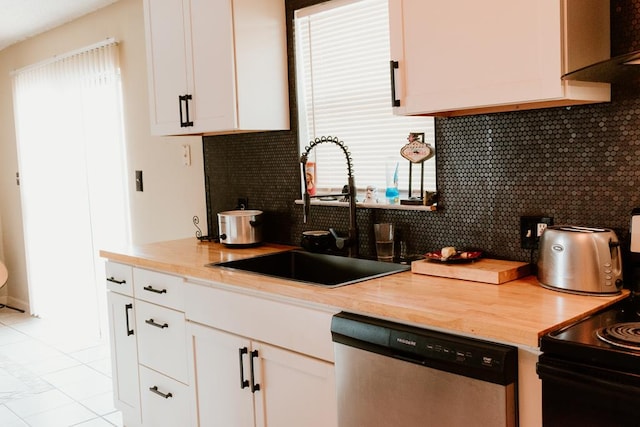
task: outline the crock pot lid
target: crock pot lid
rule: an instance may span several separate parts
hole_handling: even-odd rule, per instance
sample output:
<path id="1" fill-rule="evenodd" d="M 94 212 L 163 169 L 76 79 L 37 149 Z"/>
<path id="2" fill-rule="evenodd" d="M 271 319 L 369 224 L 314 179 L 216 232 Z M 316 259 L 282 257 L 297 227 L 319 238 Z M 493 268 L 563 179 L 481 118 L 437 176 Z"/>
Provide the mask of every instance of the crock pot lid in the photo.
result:
<path id="1" fill-rule="evenodd" d="M 311 236 L 315 237 L 326 236 L 330 234 L 329 231 L 323 230 L 313 230 L 309 231 L 304 231 L 303 234 L 305 236 Z"/>
<path id="2" fill-rule="evenodd" d="M 259 215 L 263 213 L 262 211 L 258 210 L 229 210 L 231 211 L 227 211 L 218 213 L 219 216 L 250 216 Z"/>

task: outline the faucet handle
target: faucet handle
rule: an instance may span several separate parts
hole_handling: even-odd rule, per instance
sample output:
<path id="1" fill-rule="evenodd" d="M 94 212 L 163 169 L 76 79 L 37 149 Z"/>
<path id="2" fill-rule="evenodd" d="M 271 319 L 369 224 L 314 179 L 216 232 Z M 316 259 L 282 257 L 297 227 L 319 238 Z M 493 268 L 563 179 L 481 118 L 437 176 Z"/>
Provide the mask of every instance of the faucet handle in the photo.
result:
<path id="1" fill-rule="evenodd" d="M 339 236 L 335 230 L 336 229 L 330 228 L 329 227 L 329 231 L 335 240 L 336 247 L 341 250 L 342 249 L 346 246 L 348 242 L 348 238 L 344 238 Z"/>

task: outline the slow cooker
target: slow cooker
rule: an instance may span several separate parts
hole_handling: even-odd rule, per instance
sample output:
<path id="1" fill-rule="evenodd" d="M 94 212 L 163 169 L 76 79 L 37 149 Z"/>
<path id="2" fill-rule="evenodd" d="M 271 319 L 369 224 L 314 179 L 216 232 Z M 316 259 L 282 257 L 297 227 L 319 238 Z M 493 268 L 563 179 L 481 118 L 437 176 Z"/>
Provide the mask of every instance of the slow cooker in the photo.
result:
<path id="1" fill-rule="evenodd" d="M 231 210 L 218 213 L 218 225 L 220 242 L 226 245 L 250 246 L 262 243 L 262 220 L 263 212 L 259 210 Z"/>

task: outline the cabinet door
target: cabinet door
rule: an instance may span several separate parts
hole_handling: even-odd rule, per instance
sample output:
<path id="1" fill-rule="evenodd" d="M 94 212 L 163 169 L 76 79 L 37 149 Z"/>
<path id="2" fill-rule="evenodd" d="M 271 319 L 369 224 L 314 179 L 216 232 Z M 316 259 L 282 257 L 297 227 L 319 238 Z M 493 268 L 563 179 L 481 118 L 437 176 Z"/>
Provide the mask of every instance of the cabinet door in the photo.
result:
<path id="1" fill-rule="evenodd" d="M 443 2 L 416 0 L 390 0 L 391 58 L 399 62 L 396 72 L 396 98 L 400 99 L 401 105 L 395 109 L 396 113 L 409 114 L 445 111 L 557 99 L 564 96 L 562 81 L 562 36 L 561 3 L 556 0 L 491 0 L 479 2 L 474 0 L 458 0 Z"/>
<path id="2" fill-rule="evenodd" d="M 151 129 L 152 133 L 161 135 L 186 133 L 185 128 L 180 127 L 180 114 L 181 108 L 179 96 L 189 94 L 190 87 L 187 51 L 186 47 L 189 40 L 185 37 L 188 33 L 185 27 L 185 13 L 182 0 L 144 0 L 145 14 L 146 40 Z"/>
<path id="3" fill-rule="evenodd" d="M 190 132 L 211 132 L 236 129 L 238 126 L 236 118 L 236 92 L 233 23 L 231 0 L 190 0 L 191 50 L 189 54 L 192 62 L 193 82 L 193 98 L 190 108 L 190 114 L 194 121 L 194 125 Z"/>
<path id="4" fill-rule="evenodd" d="M 254 343 L 254 355 L 256 350 L 258 358 L 253 362 L 256 369 L 256 378 L 260 378 L 260 391 L 255 393 L 256 421 L 257 426 L 304 427 L 326 427 L 337 426 L 337 405 L 335 383 L 334 365 L 330 363 L 261 343 Z"/>
<path id="5" fill-rule="evenodd" d="M 232 130 L 236 128 L 235 77 L 231 0 L 145 0 L 145 8 L 151 125 L 153 134 L 166 135 L 211 132 L 219 130 Z M 187 121 L 187 108 L 189 120 L 193 125 L 183 127 L 180 120 Z M 190 96 L 189 100 L 180 101 L 179 96 Z"/>
<path id="6" fill-rule="evenodd" d="M 107 296 L 108 306 L 108 312 L 110 331 L 110 337 L 114 402 L 116 408 L 122 412 L 124 423 L 128 426 L 139 426 L 141 421 L 137 350 L 135 327 L 135 317 L 133 303 L 133 298 L 109 291 Z"/>
<path id="7" fill-rule="evenodd" d="M 235 58 L 237 112 L 237 125 L 239 129 L 256 130 L 289 130 L 288 74 L 286 35 L 286 16 L 284 0 L 233 0 L 233 19 Z"/>
<path id="8" fill-rule="evenodd" d="M 195 411 L 197 415 L 197 425 L 204 427 L 252 427 L 254 423 L 253 398 L 250 383 L 251 379 L 250 362 L 250 342 L 240 337 L 190 322 L 187 327 L 190 341 L 189 345 L 191 353 L 190 358 L 193 362 L 191 375 L 192 393 L 195 404 Z"/>

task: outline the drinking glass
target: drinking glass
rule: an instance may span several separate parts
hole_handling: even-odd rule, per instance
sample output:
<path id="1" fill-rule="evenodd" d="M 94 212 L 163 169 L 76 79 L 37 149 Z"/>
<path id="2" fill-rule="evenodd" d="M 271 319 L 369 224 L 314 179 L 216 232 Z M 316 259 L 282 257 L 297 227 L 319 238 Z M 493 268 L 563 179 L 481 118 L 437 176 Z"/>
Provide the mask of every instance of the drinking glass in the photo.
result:
<path id="1" fill-rule="evenodd" d="M 376 247 L 377 259 L 380 261 L 389 262 L 393 262 L 394 248 L 394 226 L 390 223 L 382 223 L 378 224 L 374 224 L 374 230 L 376 242 Z"/>

